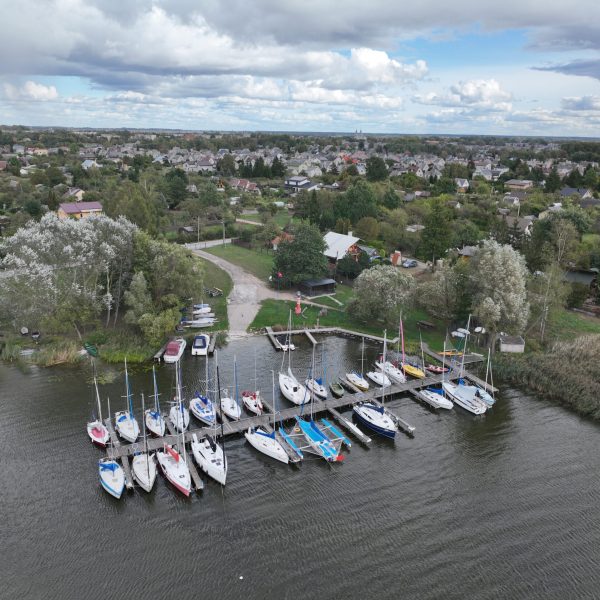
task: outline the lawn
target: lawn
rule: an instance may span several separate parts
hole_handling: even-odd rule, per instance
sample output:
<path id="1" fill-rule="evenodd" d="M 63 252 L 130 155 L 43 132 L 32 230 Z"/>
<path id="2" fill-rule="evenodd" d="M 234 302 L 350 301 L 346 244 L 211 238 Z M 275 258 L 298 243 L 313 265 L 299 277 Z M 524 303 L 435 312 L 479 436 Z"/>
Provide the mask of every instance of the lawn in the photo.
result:
<path id="1" fill-rule="evenodd" d="M 306 327 L 314 327 L 318 321 L 320 326 L 327 327 L 338 327 L 367 334 L 383 336 L 384 324 L 375 322 L 364 323 L 355 319 L 344 311 L 329 311 L 327 315 L 319 317 L 320 308 L 308 305 L 303 309 L 303 317 L 296 316 L 293 310 L 294 302 L 275 300 L 264 300 L 260 310 L 249 328 L 250 331 L 258 331 L 267 326 L 286 328 L 290 310 L 292 309 L 292 329 L 300 329 Z M 419 338 L 419 330 L 416 325 L 417 321 L 422 320 L 432 321 L 431 317 L 419 310 L 413 310 L 404 317 L 404 328 L 406 345 L 410 347 L 410 351 L 414 352 L 418 348 Z M 423 341 L 429 343 L 433 348 L 438 349 L 442 347 L 446 329 L 438 322 L 433 330 L 423 330 L 422 335 Z M 392 329 L 388 329 L 388 338 L 393 339 L 398 335 L 398 329 L 396 325 Z"/>
<path id="2" fill-rule="evenodd" d="M 578 336 L 588 334 L 600 334 L 600 319 L 567 310 L 563 310 L 552 319 L 548 327 L 548 339 L 552 339 L 569 341 Z"/>
<path id="3" fill-rule="evenodd" d="M 279 211 L 273 218 L 274 222 L 280 227 L 284 227 L 287 223 L 291 221 L 295 223 L 300 222 L 298 218 L 294 218 L 286 211 Z M 240 215 L 240 219 L 256 222 L 258 224 L 262 223 L 260 214 L 248 214 L 246 215 Z"/>
<path id="4" fill-rule="evenodd" d="M 271 274 L 273 263 L 273 255 L 265 251 L 250 250 L 242 247 L 231 244 L 223 246 L 216 246 L 205 250 L 213 254 L 241 267 L 252 274 L 265 282 Z"/>
<path id="5" fill-rule="evenodd" d="M 207 260 L 199 259 L 202 263 L 204 271 L 204 288 L 220 288 L 223 292 L 223 296 L 211 298 L 209 297 L 202 298 L 203 302 L 209 303 L 218 321 L 217 326 L 212 329 L 217 330 L 224 330 L 228 329 L 227 305 L 227 298 L 233 286 L 231 278 L 226 272 Z"/>

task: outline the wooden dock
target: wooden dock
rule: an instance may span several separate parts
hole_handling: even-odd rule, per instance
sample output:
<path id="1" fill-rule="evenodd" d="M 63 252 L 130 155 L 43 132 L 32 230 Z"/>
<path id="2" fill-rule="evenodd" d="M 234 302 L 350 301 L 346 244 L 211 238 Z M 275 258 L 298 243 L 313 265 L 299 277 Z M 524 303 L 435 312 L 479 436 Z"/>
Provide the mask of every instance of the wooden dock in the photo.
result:
<path id="1" fill-rule="evenodd" d="M 154 356 L 153 359 L 156 362 L 160 362 L 163 356 L 167 346 L 167 341 L 161 348 Z"/>
<path id="2" fill-rule="evenodd" d="M 211 335 L 208 350 L 208 354 L 211 355 L 214 353 L 217 337 L 216 332 Z"/>

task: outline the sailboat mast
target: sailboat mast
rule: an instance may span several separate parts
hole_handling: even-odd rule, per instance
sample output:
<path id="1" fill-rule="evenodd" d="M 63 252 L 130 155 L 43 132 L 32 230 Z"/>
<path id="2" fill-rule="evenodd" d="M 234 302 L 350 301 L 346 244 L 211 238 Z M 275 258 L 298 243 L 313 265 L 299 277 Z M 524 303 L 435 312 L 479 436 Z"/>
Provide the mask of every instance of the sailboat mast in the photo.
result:
<path id="1" fill-rule="evenodd" d="M 275 371 L 271 370 L 272 376 L 272 388 L 273 410 L 273 429 L 275 432 L 276 428 L 276 412 L 277 414 L 276 404 L 275 385 L 274 372 Z"/>
<path id="2" fill-rule="evenodd" d="M 386 371 L 385 364 L 386 366 L 387 344 L 387 330 L 384 330 L 383 354 L 383 358 L 382 381 L 383 385 L 382 394 L 382 404 L 384 404 L 385 400 L 386 377 Z"/>
<path id="3" fill-rule="evenodd" d="M 424 351 L 423 347 L 422 336 L 421 331 L 419 331 L 420 343 L 422 362 L 422 366 L 424 372 L 425 370 Z"/>
<path id="4" fill-rule="evenodd" d="M 98 388 L 96 374 L 94 377 L 94 382 L 96 398 L 97 402 L 98 416 L 100 423 L 102 423 L 102 419 L 101 404 Z"/>
<path id="5" fill-rule="evenodd" d="M 223 422 L 224 422 L 221 400 L 220 376 L 218 362 L 216 368 L 217 382 L 218 396 L 220 416 L 221 426 L 221 437 L 223 452 L 225 456 L 225 445 L 224 430 L 224 426 Z"/>
<path id="6" fill-rule="evenodd" d="M 131 392 L 128 374 L 127 362 L 125 357 L 125 376 L 126 392 L 126 396 L 128 404 L 129 414 L 130 420 L 133 420 L 133 400 L 131 396 Z"/>
<path id="7" fill-rule="evenodd" d="M 159 413 L 159 408 L 158 391 L 156 377 L 155 367 L 153 365 L 153 382 L 154 392 L 155 408 L 155 412 Z"/>
<path id="8" fill-rule="evenodd" d="M 470 329 L 470 326 L 471 314 L 469 314 L 467 325 L 467 332 L 465 335 L 465 339 L 463 347 L 460 373 L 460 377 L 464 377 L 464 364 L 466 351 L 467 347 L 468 337 Z"/>
<path id="9" fill-rule="evenodd" d="M 364 357 L 365 339 L 363 335 L 362 339 L 361 350 L 361 377 L 364 377 Z"/>
<path id="10" fill-rule="evenodd" d="M 148 453 L 148 449 L 146 431 L 146 427 L 145 418 L 142 418 L 143 423 L 142 428 L 143 426 L 144 449 L 144 453 L 147 466 L 147 472 L 148 482 L 150 479 L 149 458 Z M 141 396 L 142 404 L 142 413 L 144 416 L 145 408 L 144 395 L 142 392 Z"/>
<path id="11" fill-rule="evenodd" d="M 234 381 L 235 395 L 235 399 L 236 405 L 238 405 L 239 407 L 238 392 L 237 369 L 237 360 L 235 354 L 234 357 Z"/>
<path id="12" fill-rule="evenodd" d="M 110 400 L 108 396 L 107 399 L 107 408 L 108 412 L 109 426 L 112 431 L 112 422 L 110 410 Z M 111 432 L 109 436 L 110 440 L 110 451 L 109 456 L 112 460 L 112 454 L 113 454 L 112 450 L 113 446 L 113 437 Z"/>

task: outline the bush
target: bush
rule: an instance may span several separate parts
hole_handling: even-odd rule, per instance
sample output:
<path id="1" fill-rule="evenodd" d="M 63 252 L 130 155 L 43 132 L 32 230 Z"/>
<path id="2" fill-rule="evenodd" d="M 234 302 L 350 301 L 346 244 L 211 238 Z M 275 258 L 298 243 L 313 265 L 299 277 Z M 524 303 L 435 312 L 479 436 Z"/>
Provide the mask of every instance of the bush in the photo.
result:
<path id="1" fill-rule="evenodd" d="M 588 297 L 591 295 L 590 289 L 587 285 L 580 283 L 573 283 L 570 290 L 566 303 L 568 308 L 580 308 Z"/>

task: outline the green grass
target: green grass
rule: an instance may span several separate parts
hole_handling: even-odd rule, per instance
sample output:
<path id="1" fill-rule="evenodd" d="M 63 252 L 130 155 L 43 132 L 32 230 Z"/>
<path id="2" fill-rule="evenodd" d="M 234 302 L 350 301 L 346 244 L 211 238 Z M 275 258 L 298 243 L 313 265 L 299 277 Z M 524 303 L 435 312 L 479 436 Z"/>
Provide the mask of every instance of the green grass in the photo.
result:
<path id="1" fill-rule="evenodd" d="M 548 338 L 552 340 L 571 340 L 575 337 L 586 334 L 600 334 L 600 319 L 571 311 L 563 310 L 551 319 L 548 329 Z"/>
<path id="2" fill-rule="evenodd" d="M 273 217 L 273 221 L 280 227 L 284 227 L 287 223 L 291 221 L 294 223 L 300 222 L 299 218 L 294 218 L 286 211 L 280 211 Z M 260 214 L 250 214 L 248 215 L 240 215 L 240 219 L 256 222 L 258 224 L 262 223 Z"/>
<path id="3" fill-rule="evenodd" d="M 233 283 L 229 274 L 212 263 L 204 259 L 201 259 L 204 270 L 204 287 L 209 288 L 220 288 L 223 292 L 223 296 L 213 298 L 205 297 L 203 301 L 209 303 L 218 321 L 217 325 L 212 330 L 227 330 L 229 326 L 227 312 L 227 298 L 233 286 Z"/>
<path id="4" fill-rule="evenodd" d="M 364 323 L 355 319 L 344 311 L 329 311 L 326 316 L 318 317 L 320 308 L 307 305 L 303 313 L 306 318 L 296 316 L 293 310 L 295 303 L 287 301 L 273 300 L 264 300 L 256 317 L 249 327 L 249 331 L 258 331 L 267 326 L 286 328 L 290 309 L 292 309 L 292 328 L 299 329 L 305 327 L 312 327 L 316 325 L 318 319 L 320 327 L 338 327 L 372 335 L 383 336 L 384 324 L 375 322 Z M 419 338 L 419 330 L 416 325 L 417 321 L 422 320 L 432 321 L 431 317 L 419 310 L 415 310 L 405 315 L 404 321 L 405 341 L 413 353 L 418 346 Z M 422 331 L 422 339 L 436 349 L 442 347 L 445 331 L 441 325 L 437 324 L 435 329 Z M 397 326 L 388 329 L 388 338 L 392 339 L 398 335 Z"/>
<path id="5" fill-rule="evenodd" d="M 207 249 L 207 251 L 228 261 L 236 265 L 253 274 L 261 280 L 266 281 L 271 274 L 273 263 L 273 256 L 265 251 L 260 252 L 255 250 L 250 250 L 242 247 L 229 244 L 224 246 L 217 246 Z"/>
<path id="6" fill-rule="evenodd" d="M 582 242 L 587 243 L 594 244 L 600 241 L 600 234 L 588 233 L 582 235 Z"/>

